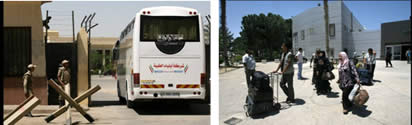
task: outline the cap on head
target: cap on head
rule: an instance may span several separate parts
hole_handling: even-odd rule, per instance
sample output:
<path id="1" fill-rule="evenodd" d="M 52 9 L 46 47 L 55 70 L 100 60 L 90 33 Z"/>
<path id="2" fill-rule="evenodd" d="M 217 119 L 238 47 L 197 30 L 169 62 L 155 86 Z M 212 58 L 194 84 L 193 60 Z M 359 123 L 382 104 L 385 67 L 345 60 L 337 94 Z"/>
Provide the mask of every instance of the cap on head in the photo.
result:
<path id="1" fill-rule="evenodd" d="M 30 64 L 26 67 L 29 68 L 33 68 L 37 67 L 37 65 L 31 64 Z"/>
<path id="2" fill-rule="evenodd" d="M 64 60 L 63 59 L 62 64 L 69 63 L 69 61 L 68 60 Z"/>

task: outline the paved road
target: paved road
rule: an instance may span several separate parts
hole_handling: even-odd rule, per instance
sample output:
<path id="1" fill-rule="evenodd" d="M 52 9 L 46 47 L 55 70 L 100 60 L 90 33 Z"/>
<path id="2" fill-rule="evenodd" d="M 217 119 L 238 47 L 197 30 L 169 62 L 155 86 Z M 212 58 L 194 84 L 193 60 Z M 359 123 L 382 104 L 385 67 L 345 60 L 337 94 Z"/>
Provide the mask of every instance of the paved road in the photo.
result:
<path id="1" fill-rule="evenodd" d="M 311 83 L 312 70 L 309 68 L 309 64 L 304 64 L 303 71 L 303 76 L 310 78 L 307 80 L 297 80 L 296 74 L 298 65 L 294 65 L 295 69 L 294 86 L 295 90 L 296 104 L 290 106 L 285 103 L 281 104 L 283 109 L 278 113 L 274 112 L 263 115 L 260 118 L 254 119 L 245 116 L 243 107 L 247 91 L 244 72 L 243 68 L 222 74 L 220 74 L 219 85 L 220 83 L 220 96 L 219 100 L 220 106 L 220 123 L 222 124 L 230 118 L 235 118 L 232 122 L 241 121 L 236 124 L 257 124 L 262 125 L 266 124 L 315 125 L 354 125 L 358 124 L 397 125 L 407 125 L 411 124 L 411 97 L 411 76 L 411 67 L 403 61 L 393 61 L 395 68 L 385 68 L 384 61 L 378 61 L 375 73 L 375 79 L 381 81 L 372 86 L 363 86 L 369 93 L 371 99 L 366 103 L 367 107 L 360 108 L 356 108 L 347 115 L 343 115 L 342 111 L 341 96 L 341 91 L 336 83 L 336 79 L 331 81 L 333 94 L 318 96 L 315 92 Z M 270 72 L 279 64 L 272 62 L 264 64 L 258 63 L 256 69 L 259 71 Z M 282 91 L 279 91 L 280 101 L 284 101 L 286 97 Z M 337 75 L 337 70 L 334 70 L 334 74 Z"/>
<path id="2" fill-rule="evenodd" d="M 92 96 L 92 105 L 87 112 L 96 120 L 93 124 L 100 125 L 129 125 L 133 124 L 156 125 L 191 125 L 195 124 L 202 125 L 210 125 L 210 106 L 207 104 L 196 104 L 174 103 L 170 102 L 166 103 L 145 103 L 137 105 L 134 109 L 127 108 L 126 105 L 121 105 L 118 101 L 115 80 L 110 76 L 101 77 L 95 76 L 91 77 L 92 86 L 99 85 L 103 88 L 93 95 Z M 49 114 L 41 113 L 36 113 L 34 118 L 25 117 L 18 122 L 17 125 L 40 125 L 47 124 L 43 119 Z M 72 122 L 78 124 L 91 124 L 77 112 L 72 112 Z M 65 123 L 65 113 L 48 124 L 56 124 L 60 125 Z"/>
<path id="3" fill-rule="evenodd" d="M 103 88 L 99 92 L 92 96 L 92 105 L 90 113 L 100 115 L 95 117 L 100 117 L 98 121 L 104 124 L 135 124 L 158 125 L 169 124 L 180 125 L 184 125 L 201 124 L 208 125 L 210 122 L 210 106 L 207 104 L 196 104 L 174 103 L 145 103 L 137 105 L 136 108 L 132 109 L 127 108 L 125 105 L 120 105 L 118 101 L 116 85 L 115 79 L 109 76 L 101 77 L 96 76 L 92 76 L 92 86 L 99 85 Z"/>

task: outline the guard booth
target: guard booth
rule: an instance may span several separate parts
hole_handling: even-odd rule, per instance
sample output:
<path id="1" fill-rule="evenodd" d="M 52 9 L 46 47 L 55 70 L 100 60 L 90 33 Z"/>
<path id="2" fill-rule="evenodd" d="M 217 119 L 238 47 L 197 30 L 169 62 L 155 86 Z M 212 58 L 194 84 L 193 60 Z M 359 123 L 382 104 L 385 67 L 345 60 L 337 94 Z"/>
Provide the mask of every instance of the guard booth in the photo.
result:
<path id="1" fill-rule="evenodd" d="M 47 79 L 52 79 L 56 81 L 57 81 L 57 78 L 58 68 L 62 66 L 60 62 L 65 59 L 69 61 L 69 67 L 71 71 L 71 84 L 70 82 L 71 90 L 71 95 L 73 98 L 77 97 L 77 66 L 78 68 L 77 61 L 77 47 L 76 43 L 78 42 L 72 43 L 65 42 L 63 43 L 47 43 L 46 50 L 46 61 Z M 58 99 L 59 95 L 49 84 L 48 87 L 48 105 L 58 105 L 59 103 Z"/>

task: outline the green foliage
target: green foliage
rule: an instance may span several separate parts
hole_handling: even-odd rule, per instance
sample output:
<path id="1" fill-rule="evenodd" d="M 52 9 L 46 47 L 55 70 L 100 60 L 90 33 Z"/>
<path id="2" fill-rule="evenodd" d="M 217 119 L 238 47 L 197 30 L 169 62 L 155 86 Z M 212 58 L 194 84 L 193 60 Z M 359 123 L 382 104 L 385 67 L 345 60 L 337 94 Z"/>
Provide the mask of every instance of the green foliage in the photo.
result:
<path id="1" fill-rule="evenodd" d="M 219 36 L 219 46 L 220 54 L 222 54 L 223 58 L 224 63 L 225 61 L 226 66 L 230 65 L 228 56 L 226 51 L 228 51 L 230 52 L 233 47 L 233 33 L 232 33 L 225 28 L 227 30 L 225 30 L 221 27 L 220 26 L 219 33 L 220 31 Z M 225 58 L 226 57 L 228 58 Z"/>
<path id="2" fill-rule="evenodd" d="M 242 55 L 238 55 L 234 56 L 233 60 L 235 61 L 233 62 L 241 62 L 242 60 Z"/>
<path id="3" fill-rule="evenodd" d="M 90 64 L 91 74 L 98 74 L 98 71 L 101 70 L 102 72 L 103 73 L 110 70 L 113 70 L 113 65 L 111 61 L 112 57 L 112 53 L 108 54 L 110 55 L 105 55 L 105 63 L 104 67 L 102 63 L 103 61 L 103 54 L 101 54 L 96 51 L 91 51 L 90 56 L 89 62 Z"/>
<path id="4" fill-rule="evenodd" d="M 263 14 L 253 14 L 242 17 L 242 28 L 241 26 L 242 31 L 240 33 L 240 37 L 236 38 L 233 43 L 234 52 L 237 54 L 244 54 L 244 51 L 249 48 L 249 49 L 253 50 L 256 61 L 260 61 L 262 59 L 272 60 L 280 55 L 278 53 L 280 50 L 281 44 L 285 42 L 286 44 L 291 45 L 292 43 L 292 35 L 291 31 L 292 25 L 292 19 L 284 19 L 280 15 L 269 13 L 267 15 Z"/>
<path id="5" fill-rule="evenodd" d="M 224 61 L 223 56 L 219 56 L 219 64 L 223 63 Z"/>
<path id="6" fill-rule="evenodd" d="M 236 37 L 238 38 L 234 39 L 233 44 L 233 52 L 237 55 L 242 55 L 246 53 L 244 52 L 248 49 L 247 44 L 247 40 L 246 40 L 242 37 Z"/>
<path id="7" fill-rule="evenodd" d="M 90 69 L 92 69 L 96 71 L 98 70 L 96 69 L 101 69 L 102 67 L 102 63 L 101 65 L 102 60 L 102 56 L 104 55 L 98 53 L 97 51 L 89 51 L 92 52 L 88 55 L 90 56 L 89 59 Z"/>

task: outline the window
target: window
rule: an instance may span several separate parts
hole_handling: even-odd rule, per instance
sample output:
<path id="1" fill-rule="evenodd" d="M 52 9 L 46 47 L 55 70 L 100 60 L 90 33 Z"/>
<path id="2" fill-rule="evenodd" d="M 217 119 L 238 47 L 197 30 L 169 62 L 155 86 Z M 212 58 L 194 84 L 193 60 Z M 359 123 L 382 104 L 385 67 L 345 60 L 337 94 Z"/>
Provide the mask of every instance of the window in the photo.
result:
<path id="1" fill-rule="evenodd" d="M 26 68 L 28 64 L 31 64 L 32 60 L 31 54 L 32 50 L 31 43 L 32 43 L 31 38 L 31 27 L 4 27 L 3 32 L 4 47 L 3 52 L 4 61 L 3 66 L 4 75 L 7 76 L 20 76 L 20 77 L 27 71 Z"/>
<path id="2" fill-rule="evenodd" d="M 309 34 L 313 35 L 314 33 L 314 28 L 309 28 Z"/>
<path id="3" fill-rule="evenodd" d="M 154 41 L 165 37 L 162 36 L 171 36 L 180 37 L 177 39 L 181 40 L 186 41 L 198 41 L 200 40 L 199 33 L 199 21 L 198 16 L 181 17 L 173 16 L 141 16 L 141 23 L 140 40 L 143 41 Z"/>
<path id="4" fill-rule="evenodd" d="M 297 41 L 298 39 L 298 34 L 299 33 L 295 32 L 294 31 L 293 36 L 294 41 Z"/>
<path id="5" fill-rule="evenodd" d="M 347 32 L 348 30 L 347 26 L 345 25 L 343 25 L 343 31 Z"/>
<path id="6" fill-rule="evenodd" d="M 301 33 L 301 40 L 304 40 L 305 38 L 304 30 L 302 30 Z"/>
<path id="7" fill-rule="evenodd" d="M 334 37 L 335 35 L 335 24 L 329 24 L 329 33 L 330 37 Z"/>

